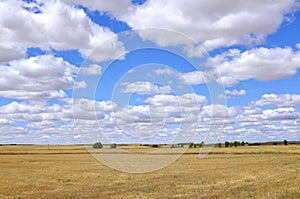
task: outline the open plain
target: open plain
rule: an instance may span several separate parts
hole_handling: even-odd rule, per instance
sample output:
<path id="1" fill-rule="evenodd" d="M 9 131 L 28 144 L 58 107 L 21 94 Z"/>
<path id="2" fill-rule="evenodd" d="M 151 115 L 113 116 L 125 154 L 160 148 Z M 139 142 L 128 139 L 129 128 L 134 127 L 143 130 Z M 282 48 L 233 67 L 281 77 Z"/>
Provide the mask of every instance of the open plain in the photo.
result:
<path id="1" fill-rule="evenodd" d="M 15 146 L 0 146 L 0 198 L 273 198 L 300 198 L 300 145 L 252 146 L 221 148 L 216 147 L 204 158 L 198 157 L 199 148 L 188 149 L 179 159 L 172 164 L 162 169 L 153 172 L 140 174 L 132 174 L 114 170 L 97 161 L 83 146 L 53 146 L 17 145 Z M 129 146 L 123 148 L 132 152 L 147 151 L 147 147 Z"/>

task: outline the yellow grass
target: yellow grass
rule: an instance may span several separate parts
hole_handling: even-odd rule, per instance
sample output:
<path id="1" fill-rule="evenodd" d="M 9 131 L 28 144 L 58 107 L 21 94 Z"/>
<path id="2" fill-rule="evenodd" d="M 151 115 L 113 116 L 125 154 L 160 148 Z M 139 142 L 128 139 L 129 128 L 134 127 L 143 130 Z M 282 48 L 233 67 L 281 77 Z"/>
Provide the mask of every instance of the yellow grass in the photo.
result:
<path id="1" fill-rule="evenodd" d="M 199 149 L 189 149 L 179 160 L 167 167 L 157 171 L 143 174 L 130 174 L 117 171 L 103 165 L 93 158 L 83 146 L 50 146 L 50 151 L 47 146 L 0 146 L 0 198 L 296 198 L 300 198 L 300 145 L 281 146 L 249 146 L 233 148 L 214 148 L 211 153 L 202 159 L 198 158 Z M 146 147 L 140 148 L 136 146 L 124 146 L 123 149 L 132 152 L 154 150 Z"/>

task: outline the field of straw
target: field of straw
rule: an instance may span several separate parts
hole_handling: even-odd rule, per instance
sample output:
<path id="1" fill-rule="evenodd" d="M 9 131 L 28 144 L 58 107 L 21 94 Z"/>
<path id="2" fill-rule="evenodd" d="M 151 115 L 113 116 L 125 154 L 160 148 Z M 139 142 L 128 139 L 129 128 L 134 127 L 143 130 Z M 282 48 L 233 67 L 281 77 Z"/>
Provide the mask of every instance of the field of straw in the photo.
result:
<path id="1" fill-rule="evenodd" d="M 221 148 L 215 147 L 204 159 L 198 156 L 199 149 L 189 149 L 174 163 L 160 170 L 141 174 L 132 174 L 118 171 L 110 168 L 97 161 L 83 146 L 46 146 L 18 146 L 0 146 L 0 198 L 271 198 L 300 198 L 300 145 L 254 146 L 244 146 L 228 148 Z M 141 149 L 137 146 L 123 147 L 132 152 L 141 150 L 145 152 L 146 148 Z"/>

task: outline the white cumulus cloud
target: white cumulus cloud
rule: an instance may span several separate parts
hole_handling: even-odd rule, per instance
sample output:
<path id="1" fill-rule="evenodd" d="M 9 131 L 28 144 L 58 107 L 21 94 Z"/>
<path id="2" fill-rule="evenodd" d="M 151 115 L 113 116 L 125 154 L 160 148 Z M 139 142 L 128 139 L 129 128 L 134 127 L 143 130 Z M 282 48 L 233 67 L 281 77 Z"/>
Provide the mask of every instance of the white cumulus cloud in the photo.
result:
<path id="1" fill-rule="evenodd" d="M 279 95 L 273 94 L 264 94 L 259 100 L 255 101 L 255 105 L 257 106 L 274 105 L 272 106 L 283 107 L 300 106 L 300 95 L 298 94 L 283 94 Z"/>
<path id="2" fill-rule="evenodd" d="M 260 47 L 261 48 L 256 48 L 242 52 L 236 49 L 232 50 L 216 56 L 211 59 L 216 64 L 215 68 L 221 76 L 217 81 L 221 84 L 223 83 L 226 86 L 232 86 L 243 80 L 255 79 L 261 81 L 277 80 L 279 79 L 288 78 L 296 74 L 298 69 L 300 68 L 300 51 L 295 51 L 290 47 L 279 48 L 279 47 L 274 48 L 270 48 Z"/>
<path id="3" fill-rule="evenodd" d="M 75 81 L 75 77 L 78 72 L 78 68 L 72 65 L 65 61 L 61 58 L 50 55 L 40 55 L 40 56 L 24 59 L 12 61 L 7 64 L 0 65 L 0 95 L 4 97 L 10 98 L 25 99 L 50 98 L 61 98 L 66 96 L 63 90 L 73 89 L 75 82 L 77 86 L 77 87 L 81 88 L 87 85 L 83 82 L 77 82 Z"/>
<path id="4" fill-rule="evenodd" d="M 85 75 L 100 75 L 102 72 L 102 67 L 96 64 L 91 64 L 91 65 L 83 67 L 80 68 L 80 72 L 78 73 Z"/>
<path id="5" fill-rule="evenodd" d="M 125 50 L 122 43 L 118 42 L 116 37 L 105 43 L 102 43 L 116 35 L 108 29 L 93 23 L 83 10 L 74 6 L 70 6 L 60 1 L 53 0 L 47 1 L 35 1 L 28 3 L 24 1 L 13 0 L 11 1 L 1 1 L 0 6 L 1 10 L 0 15 L 0 52 L 4 52 L 0 57 L 0 62 L 4 62 L 19 57 L 24 57 L 27 48 L 34 47 L 40 48 L 46 50 L 54 49 L 59 50 L 66 50 L 77 49 L 82 53 L 84 57 L 94 58 L 98 61 L 114 58 L 119 55 L 120 52 Z M 95 56 L 89 56 L 93 50 Z"/>
<path id="6" fill-rule="evenodd" d="M 156 84 L 149 82 L 145 82 L 137 81 L 139 82 L 125 83 L 124 82 L 125 87 L 122 91 L 122 92 L 127 93 L 135 93 L 148 95 L 161 94 L 170 94 L 172 91 L 171 87 L 169 85 L 165 86 L 160 86 Z"/>
<path id="7" fill-rule="evenodd" d="M 149 27 L 173 29 L 183 33 L 202 43 L 207 49 L 212 49 L 223 46 L 231 46 L 237 44 L 249 45 L 255 43 L 263 42 L 265 35 L 275 32 L 284 20 L 284 15 L 292 11 L 296 5 L 295 1 L 291 0 L 283 1 L 279 0 L 272 1 L 272 7 L 269 0 L 255 0 L 248 2 L 241 0 L 229 0 L 225 1 L 221 0 L 206 0 L 202 1 L 192 0 L 185 1 L 177 0 L 173 1 L 163 0 L 159 1 L 153 0 L 148 0 L 143 5 L 135 7 L 132 12 L 128 12 L 120 18 L 129 24 L 133 28 L 149 28 Z M 181 43 L 186 42 L 175 35 L 164 35 L 163 31 L 157 31 L 154 35 L 142 34 L 142 37 L 153 40 L 162 45 Z"/>

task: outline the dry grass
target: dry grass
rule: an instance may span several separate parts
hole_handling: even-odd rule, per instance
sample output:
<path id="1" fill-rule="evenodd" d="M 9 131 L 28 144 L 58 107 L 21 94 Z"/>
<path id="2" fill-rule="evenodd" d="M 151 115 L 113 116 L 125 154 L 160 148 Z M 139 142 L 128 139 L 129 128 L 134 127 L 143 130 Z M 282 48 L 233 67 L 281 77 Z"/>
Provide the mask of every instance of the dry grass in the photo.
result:
<path id="1" fill-rule="evenodd" d="M 132 174 L 120 172 L 109 168 L 96 161 L 82 146 L 50 146 L 50 150 L 45 146 L 0 146 L 0 198 L 300 198 L 300 145 L 289 145 L 287 146 L 258 146 L 230 148 L 214 148 L 210 154 L 201 160 L 196 153 L 200 149 L 189 149 L 179 160 L 165 168 L 154 172 L 142 174 Z M 135 146 L 128 149 L 134 151 Z M 143 147 L 142 151 L 147 150 Z"/>

